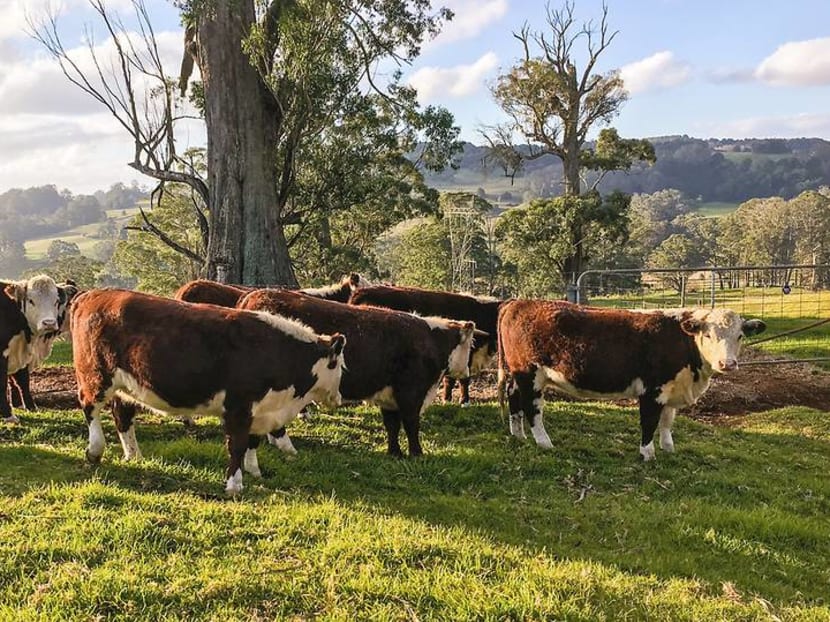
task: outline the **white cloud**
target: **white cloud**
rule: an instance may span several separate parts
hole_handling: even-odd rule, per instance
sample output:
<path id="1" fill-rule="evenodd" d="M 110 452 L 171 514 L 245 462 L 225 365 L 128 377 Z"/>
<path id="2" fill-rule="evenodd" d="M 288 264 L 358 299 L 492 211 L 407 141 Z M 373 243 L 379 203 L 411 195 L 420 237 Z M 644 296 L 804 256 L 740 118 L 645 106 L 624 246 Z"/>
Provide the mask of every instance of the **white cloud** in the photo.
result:
<path id="1" fill-rule="evenodd" d="M 755 75 L 758 79 L 770 84 L 778 86 L 799 86 L 830 85 L 830 37 L 786 43 L 777 48 L 775 52 L 763 60 L 755 70 Z"/>
<path id="2" fill-rule="evenodd" d="M 674 87 L 687 82 L 691 76 L 691 66 L 687 63 L 677 60 L 672 51 L 660 51 L 648 57 L 626 65 L 619 70 L 624 81 L 626 89 L 632 94 L 640 93 L 652 90 Z"/>
<path id="3" fill-rule="evenodd" d="M 414 72 L 408 79 L 408 83 L 417 89 L 420 101 L 424 102 L 433 101 L 443 96 L 462 97 L 476 93 L 482 88 L 485 78 L 497 67 L 498 59 L 495 53 L 488 52 L 471 64 L 448 67 L 424 67 Z"/>
<path id="4" fill-rule="evenodd" d="M 830 139 L 830 112 L 828 113 L 807 113 L 792 115 L 747 117 L 722 123 L 702 125 L 700 129 L 705 136 L 736 138 L 751 138 L 774 137 L 784 138 L 815 137 Z"/>
<path id="5" fill-rule="evenodd" d="M 432 41 L 427 43 L 427 47 L 473 38 L 490 25 L 497 22 L 506 15 L 509 8 L 508 0 L 446 0 L 440 4 L 454 11 L 454 17 L 451 22 L 446 23 L 440 34 Z"/>

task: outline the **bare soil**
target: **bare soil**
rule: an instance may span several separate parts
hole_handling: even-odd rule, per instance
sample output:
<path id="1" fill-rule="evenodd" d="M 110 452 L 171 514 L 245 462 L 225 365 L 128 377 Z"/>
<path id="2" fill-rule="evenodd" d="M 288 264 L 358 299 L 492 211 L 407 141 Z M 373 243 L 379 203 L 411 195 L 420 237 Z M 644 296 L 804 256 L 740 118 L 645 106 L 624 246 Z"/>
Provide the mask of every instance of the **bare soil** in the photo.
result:
<path id="1" fill-rule="evenodd" d="M 830 410 L 830 373 L 806 363 L 788 363 L 771 365 L 743 364 L 737 372 L 714 377 L 711 387 L 694 406 L 684 411 L 686 415 L 697 419 L 729 424 L 735 417 L 777 408 L 800 405 L 826 411 Z M 73 369 L 68 367 L 48 367 L 32 371 L 32 391 L 38 407 L 56 409 L 78 409 L 77 388 Z M 475 401 L 494 401 L 496 397 L 496 372 L 485 372 L 473 381 L 471 388 L 471 398 Z M 746 350 L 742 358 L 744 363 L 755 363 L 778 358 L 759 351 Z M 558 395 L 554 399 L 570 399 Z"/>

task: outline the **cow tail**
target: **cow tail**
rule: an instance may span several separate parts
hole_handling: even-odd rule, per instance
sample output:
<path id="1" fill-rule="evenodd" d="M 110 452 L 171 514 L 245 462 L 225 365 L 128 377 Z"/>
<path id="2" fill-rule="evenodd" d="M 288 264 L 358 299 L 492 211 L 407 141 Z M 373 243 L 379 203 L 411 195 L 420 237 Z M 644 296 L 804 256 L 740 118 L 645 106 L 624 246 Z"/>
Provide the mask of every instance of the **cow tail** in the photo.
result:
<path id="1" fill-rule="evenodd" d="M 502 313 L 509 302 L 500 308 L 497 320 L 497 377 L 498 381 L 497 388 L 497 397 L 502 418 L 507 417 L 507 410 L 505 396 L 505 389 L 508 371 L 506 366 L 503 346 L 501 324 Z"/>

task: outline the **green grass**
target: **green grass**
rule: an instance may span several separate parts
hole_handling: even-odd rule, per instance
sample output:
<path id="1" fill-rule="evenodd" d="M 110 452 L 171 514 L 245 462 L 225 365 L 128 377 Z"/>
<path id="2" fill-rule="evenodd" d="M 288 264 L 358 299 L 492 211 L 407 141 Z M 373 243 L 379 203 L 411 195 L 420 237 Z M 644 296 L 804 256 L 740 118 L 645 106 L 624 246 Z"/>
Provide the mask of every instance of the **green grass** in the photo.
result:
<path id="1" fill-rule="evenodd" d="M 236 502 L 223 498 L 221 473 L 226 461 L 217 422 L 205 419 L 190 433 L 170 419 L 144 415 L 137 433 L 146 460 L 125 464 L 112 424 L 105 424 L 109 447 L 97 469 L 84 464 L 85 425 L 79 412 L 23 413 L 21 425 L 0 427 L 0 620 L 104 619 L 111 620 L 419 619 L 718 620 L 830 620 L 830 480 L 825 476 L 830 452 L 830 419 L 823 413 L 797 407 L 753 416 L 734 428 L 718 428 L 679 418 L 675 436 L 678 452 L 644 465 L 638 457 L 638 421 L 633 409 L 593 403 L 550 403 L 545 415 L 556 449 L 549 453 L 509 438 L 495 406 L 432 406 L 424 415 L 423 436 L 427 456 L 416 461 L 387 458 L 381 421 L 375 408 L 349 408 L 290 426 L 300 456 L 288 460 L 268 446 L 259 451 L 264 479 L 245 478 L 246 490 Z"/>
<path id="2" fill-rule="evenodd" d="M 72 354 L 72 349 L 71 342 L 67 340 L 58 340 L 54 343 L 52 351 L 48 359 L 44 362 L 44 366 L 71 366 L 73 361 Z"/>
<path id="3" fill-rule="evenodd" d="M 731 214 L 732 212 L 736 210 L 739 204 L 730 202 L 707 202 L 705 203 L 700 203 L 696 211 L 699 215 L 710 217 L 719 217 Z"/>

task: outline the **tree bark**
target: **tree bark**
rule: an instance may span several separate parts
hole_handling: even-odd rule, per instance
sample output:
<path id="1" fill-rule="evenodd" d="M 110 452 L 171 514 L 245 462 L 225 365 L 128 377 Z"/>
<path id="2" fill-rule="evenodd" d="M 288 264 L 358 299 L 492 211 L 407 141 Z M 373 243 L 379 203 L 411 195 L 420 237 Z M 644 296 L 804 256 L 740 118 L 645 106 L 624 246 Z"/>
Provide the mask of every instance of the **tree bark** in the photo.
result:
<path id="1" fill-rule="evenodd" d="M 205 91 L 205 117 L 208 137 L 207 160 L 210 212 L 210 235 L 207 254 L 206 277 L 222 282 L 261 285 L 297 286 L 279 213 L 278 186 L 276 165 L 277 141 L 281 115 L 270 94 L 242 49 L 241 42 L 255 21 L 254 0 L 238 0 L 234 2 L 217 2 L 200 16 L 198 26 L 198 59 Z"/>

